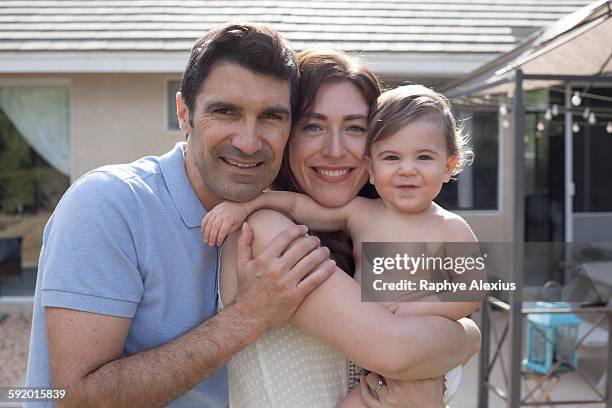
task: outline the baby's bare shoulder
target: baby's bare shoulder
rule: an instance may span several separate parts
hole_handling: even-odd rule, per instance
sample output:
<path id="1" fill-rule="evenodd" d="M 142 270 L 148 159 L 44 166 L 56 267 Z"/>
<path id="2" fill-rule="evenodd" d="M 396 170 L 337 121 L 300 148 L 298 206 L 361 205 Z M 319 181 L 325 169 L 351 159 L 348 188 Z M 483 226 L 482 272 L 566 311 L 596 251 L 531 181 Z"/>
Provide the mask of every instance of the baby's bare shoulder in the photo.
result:
<path id="1" fill-rule="evenodd" d="M 437 205 L 435 207 L 436 214 L 442 218 L 446 234 L 445 234 L 448 241 L 476 241 L 476 238 L 471 228 L 464 218 L 457 214 L 447 210 Z"/>

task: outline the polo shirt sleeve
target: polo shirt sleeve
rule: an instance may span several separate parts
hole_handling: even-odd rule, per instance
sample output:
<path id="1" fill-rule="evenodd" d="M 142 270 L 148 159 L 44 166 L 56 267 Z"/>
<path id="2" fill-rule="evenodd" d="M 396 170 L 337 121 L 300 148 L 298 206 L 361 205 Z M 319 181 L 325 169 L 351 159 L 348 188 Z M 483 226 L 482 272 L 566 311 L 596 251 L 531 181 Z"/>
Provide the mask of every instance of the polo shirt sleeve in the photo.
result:
<path id="1" fill-rule="evenodd" d="M 79 179 L 64 195 L 45 230 L 39 270 L 42 275 L 42 306 L 61 307 L 114 316 L 132 318 L 143 295 L 143 281 L 139 266 L 139 254 L 144 253 L 141 217 L 130 184 L 114 175 L 96 170 Z"/>

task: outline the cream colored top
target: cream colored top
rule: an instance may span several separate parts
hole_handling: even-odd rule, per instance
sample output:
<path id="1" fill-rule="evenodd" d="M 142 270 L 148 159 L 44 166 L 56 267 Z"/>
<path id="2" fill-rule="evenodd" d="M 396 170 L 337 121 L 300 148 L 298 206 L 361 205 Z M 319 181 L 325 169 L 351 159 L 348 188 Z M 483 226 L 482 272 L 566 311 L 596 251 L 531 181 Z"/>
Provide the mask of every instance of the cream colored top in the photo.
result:
<path id="1" fill-rule="evenodd" d="M 321 341 L 291 324 L 286 324 L 265 334 L 254 343 L 237 354 L 228 364 L 230 404 L 230 408 L 257 407 L 333 408 L 337 406 L 348 393 L 348 384 L 347 361 L 343 356 Z"/>
<path id="2" fill-rule="evenodd" d="M 334 408 L 348 395 L 348 361 L 344 356 L 322 341 L 289 323 L 271 330 L 260 337 L 253 343 L 234 356 L 228 364 L 229 399 L 231 408 L 282 408 L 286 407 L 297 408 Z M 220 293 L 219 285 L 218 301 L 219 309 L 223 309 Z"/>

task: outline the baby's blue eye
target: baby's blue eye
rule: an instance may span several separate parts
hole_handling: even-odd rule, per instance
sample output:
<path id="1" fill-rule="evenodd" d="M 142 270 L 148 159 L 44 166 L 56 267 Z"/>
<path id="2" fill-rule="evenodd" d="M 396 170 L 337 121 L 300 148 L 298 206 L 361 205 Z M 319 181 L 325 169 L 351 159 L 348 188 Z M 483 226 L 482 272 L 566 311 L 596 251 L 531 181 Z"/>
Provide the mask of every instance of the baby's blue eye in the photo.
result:
<path id="1" fill-rule="evenodd" d="M 428 155 L 422 154 L 424 155 L 419 155 L 417 158 L 417 160 L 432 160 L 432 157 Z"/>
<path id="2" fill-rule="evenodd" d="M 399 157 L 396 155 L 388 155 L 384 157 L 383 160 L 392 161 L 399 160 Z"/>

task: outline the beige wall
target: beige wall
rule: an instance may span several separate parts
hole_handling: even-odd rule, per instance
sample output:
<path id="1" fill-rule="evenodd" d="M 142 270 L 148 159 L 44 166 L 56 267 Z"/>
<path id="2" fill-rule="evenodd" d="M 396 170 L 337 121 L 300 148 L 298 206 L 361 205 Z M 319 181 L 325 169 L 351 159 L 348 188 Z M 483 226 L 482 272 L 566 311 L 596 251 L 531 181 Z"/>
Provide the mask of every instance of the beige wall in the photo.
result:
<path id="1" fill-rule="evenodd" d="M 81 75 L 71 77 L 71 138 L 73 179 L 92 169 L 105 164 L 129 162 L 147 155 L 161 154 L 169 150 L 178 141 L 184 138 L 179 132 L 167 131 L 166 114 L 166 80 L 179 78 L 166 75 L 138 74 L 117 74 L 115 75 Z"/>

